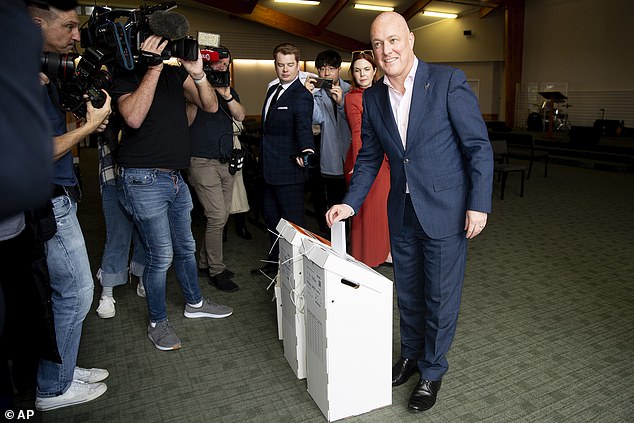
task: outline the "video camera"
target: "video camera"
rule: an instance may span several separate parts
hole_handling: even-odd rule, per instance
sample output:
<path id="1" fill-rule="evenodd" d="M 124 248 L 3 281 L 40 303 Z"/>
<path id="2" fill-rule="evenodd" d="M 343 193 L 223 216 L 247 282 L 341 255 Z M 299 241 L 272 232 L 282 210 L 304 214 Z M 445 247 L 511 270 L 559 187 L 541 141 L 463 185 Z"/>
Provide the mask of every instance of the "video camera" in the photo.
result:
<path id="1" fill-rule="evenodd" d="M 58 102 L 61 109 L 72 113 L 79 117 L 85 117 L 87 112 L 84 95 L 86 93 L 94 108 L 102 108 L 106 100 L 106 96 L 101 90 L 109 90 L 112 86 L 112 78 L 109 72 L 101 67 L 112 59 L 107 53 L 97 48 L 87 48 L 79 61 L 75 64 L 79 55 L 75 53 L 59 54 L 51 52 L 43 52 L 41 59 L 41 71 L 51 79 L 51 83 L 55 83 L 58 89 Z"/>
<path id="2" fill-rule="evenodd" d="M 88 21 L 86 27 L 81 29 L 81 46 L 107 49 L 113 53 L 115 60 L 115 64 L 126 70 L 131 70 L 135 68 L 135 64 L 144 63 L 151 65 L 157 65 L 164 60 L 174 57 L 189 61 L 198 60 L 198 42 L 192 38 L 187 36 L 189 29 L 189 23 L 186 17 L 180 14 L 169 11 L 177 7 L 176 2 L 170 1 L 151 6 L 144 6 L 134 10 L 112 9 L 105 7 L 95 7 Z M 170 41 L 161 56 L 141 51 L 140 47 L 144 40 L 151 35 L 158 35 Z"/>
<path id="3" fill-rule="evenodd" d="M 220 47 L 205 47 L 200 50 L 203 61 L 203 69 L 210 84 L 214 87 L 228 87 L 230 84 L 230 74 L 229 70 L 223 71 L 213 70 L 213 64 L 225 58 L 230 58 L 230 53 L 226 48 Z"/>

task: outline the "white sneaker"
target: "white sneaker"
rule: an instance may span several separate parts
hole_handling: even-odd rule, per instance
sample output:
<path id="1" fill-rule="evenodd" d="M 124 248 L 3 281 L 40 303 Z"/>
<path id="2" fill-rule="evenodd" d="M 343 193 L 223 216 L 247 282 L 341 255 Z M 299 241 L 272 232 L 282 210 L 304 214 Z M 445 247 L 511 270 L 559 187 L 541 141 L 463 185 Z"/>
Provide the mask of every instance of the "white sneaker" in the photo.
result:
<path id="1" fill-rule="evenodd" d="M 145 298 L 146 296 L 145 288 L 144 287 L 142 278 L 140 277 L 137 285 L 136 292 L 139 297 Z"/>
<path id="2" fill-rule="evenodd" d="M 79 367 L 75 367 L 73 377 L 73 381 L 78 381 L 84 383 L 93 383 L 100 382 L 105 379 L 109 376 L 109 372 L 105 369 L 94 368 L 88 369 L 83 368 Z"/>
<path id="3" fill-rule="evenodd" d="M 97 398 L 107 391 L 107 385 L 103 383 L 85 383 L 74 380 L 68 389 L 62 395 L 51 397 L 36 397 L 35 406 L 38 411 L 47 411 L 88 402 Z"/>
<path id="4" fill-rule="evenodd" d="M 97 310 L 96 310 L 99 317 L 103 319 L 112 318 L 115 316 L 115 301 L 113 297 L 101 296 Z"/>

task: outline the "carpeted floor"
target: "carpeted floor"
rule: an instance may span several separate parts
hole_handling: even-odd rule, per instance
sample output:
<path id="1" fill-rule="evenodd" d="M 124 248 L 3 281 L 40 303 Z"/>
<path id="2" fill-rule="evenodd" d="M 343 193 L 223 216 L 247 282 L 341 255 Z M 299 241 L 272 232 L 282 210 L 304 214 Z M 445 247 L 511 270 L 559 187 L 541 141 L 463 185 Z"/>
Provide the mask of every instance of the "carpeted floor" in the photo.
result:
<path id="1" fill-rule="evenodd" d="M 494 211 L 483 234 L 471 242 L 459 326 L 449 357 L 450 369 L 445 377 L 437 405 L 427 413 L 410 414 L 405 407 L 416 378 L 393 390 L 393 405 L 345 420 L 351 422 L 634 422 L 634 210 L 634 174 L 612 173 L 552 164 L 545 179 L 538 169 L 527 183 L 524 199 L 519 197 L 519 180 L 511 175 L 503 201 L 499 201 L 499 186 L 494 191 Z M 168 314 L 184 346 L 177 352 L 159 352 L 146 337 L 147 313 L 144 300 L 136 296 L 133 285 L 116 288 L 117 316 L 103 321 L 95 313 L 101 288 L 96 287 L 93 307 L 86 319 L 79 357 L 80 366 L 107 368 L 110 372 L 107 394 L 91 403 L 38 414 L 30 421 L 53 422 L 236 422 L 323 422 L 327 421 L 306 390 L 306 380 L 297 380 L 284 357 L 282 343 L 277 338 L 275 306 L 267 278 L 249 272 L 259 266 L 269 244 L 266 233 L 249 223 L 254 240 L 246 241 L 236 237 L 231 219 L 225 250 L 226 265 L 235 272 L 240 291 L 228 294 L 217 291 L 200 278 L 204 294 L 235 308 L 234 316 L 220 320 L 183 318 L 183 300 L 172 272 L 168 275 Z M 98 269 L 105 236 L 96 179 L 95 150 L 83 149 L 81 159 L 85 198 L 80 207 L 80 217 L 94 273 Z M 20 408 L 33 408 L 33 394 L 25 393 L 18 397 Z M 398 312 L 394 311 L 394 356 L 399 353 Z M 198 241 L 203 234 L 203 220 L 195 214 L 194 233 Z M 383 266 L 380 271 L 391 279 L 392 269 Z M 316 226 L 312 217 L 308 226 Z"/>

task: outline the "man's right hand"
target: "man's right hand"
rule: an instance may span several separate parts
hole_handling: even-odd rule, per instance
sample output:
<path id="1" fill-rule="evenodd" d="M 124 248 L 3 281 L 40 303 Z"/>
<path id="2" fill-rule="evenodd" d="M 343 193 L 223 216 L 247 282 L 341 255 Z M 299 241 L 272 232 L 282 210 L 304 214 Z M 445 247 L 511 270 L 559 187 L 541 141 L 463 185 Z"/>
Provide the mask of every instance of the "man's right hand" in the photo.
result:
<path id="1" fill-rule="evenodd" d="M 325 216 L 328 226 L 331 227 L 335 223 L 339 221 L 344 220 L 350 217 L 355 213 L 352 207 L 346 204 L 338 204 L 333 206 L 327 211 Z"/>
<path id="2" fill-rule="evenodd" d="M 94 128 L 92 132 L 103 132 L 106 127 L 108 122 L 108 118 L 111 112 L 111 98 L 105 90 L 101 90 L 105 95 L 106 99 L 103 106 L 100 108 L 95 108 L 90 101 L 87 101 L 86 106 L 87 110 L 86 117 L 86 125 Z"/>
<path id="3" fill-rule="evenodd" d="M 307 77 L 304 85 L 308 90 L 308 91 L 312 93 L 315 88 L 315 84 L 317 81 L 314 77 L 308 76 L 310 77 Z"/>
<path id="4" fill-rule="evenodd" d="M 150 35 L 142 42 L 140 46 L 140 50 L 161 56 L 163 51 L 166 47 L 169 41 L 164 39 L 157 35 Z M 149 66 L 148 69 L 161 71 L 163 66 L 162 60 L 158 65 L 154 66 Z"/>

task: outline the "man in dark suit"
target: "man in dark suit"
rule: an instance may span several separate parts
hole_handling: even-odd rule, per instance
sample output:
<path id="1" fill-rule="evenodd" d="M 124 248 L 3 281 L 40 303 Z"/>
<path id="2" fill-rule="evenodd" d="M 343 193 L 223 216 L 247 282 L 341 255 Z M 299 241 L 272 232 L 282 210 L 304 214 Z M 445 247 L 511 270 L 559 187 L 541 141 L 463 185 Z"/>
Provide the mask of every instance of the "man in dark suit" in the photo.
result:
<path id="1" fill-rule="evenodd" d="M 279 251 L 277 242 L 276 227 L 281 217 L 302 227 L 304 223 L 304 184 L 308 177 L 308 170 L 305 166 L 304 157 L 314 153 L 312 126 L 313 100 L 312 95 L 299 80 L 299 68 L 300 52 L 294 45 L 287 43 L 276 46 L 273 52 L 275 69 L 280 82 L 269 88 L 263 108 L 262 115 L 263 136 L 262 140 L 261 157 L 264 181 L 263 200 L 263 212 L 266 225 L 270 232 L 272 248 L 268 256 L 269 263 L 260 270 L 273 275 L 277 270 L 277 264 Z"/>
<path id="2" fill-rule="evenodd" d="M 446 357 L 456 329 L 466 260 L 467 240 L 476 236 L 484 229 L 491 206 L 493 167 L 492 152 L 476 98 L 468 86 L 464 73 L 449 67 L 428 64 L 417 59 L 413 53 L 414 37 L 402 16 L 392 11 L 378 16 L 371 25 L 370 35 L 375 57 L 385 74 L 384 78 L 365 91 L 363 102 L 362 147 L 356 162 L 349 191 L 342 204 L 331 207 L 326 216 L 329 225 L 351 216 L 359 209 L 380 167 L 385 152 L 390 160 L 391 188 L 387 206 L 400 319 L 401 356 L 394 366 L 392 382 L 394 386 L 405 383 L 412 374 L 419 370 L 420 378 L 409 399 L 408 408 L 413 411 L 425 411 L 435 404 L 442 378 L 448 368 Z"/>

